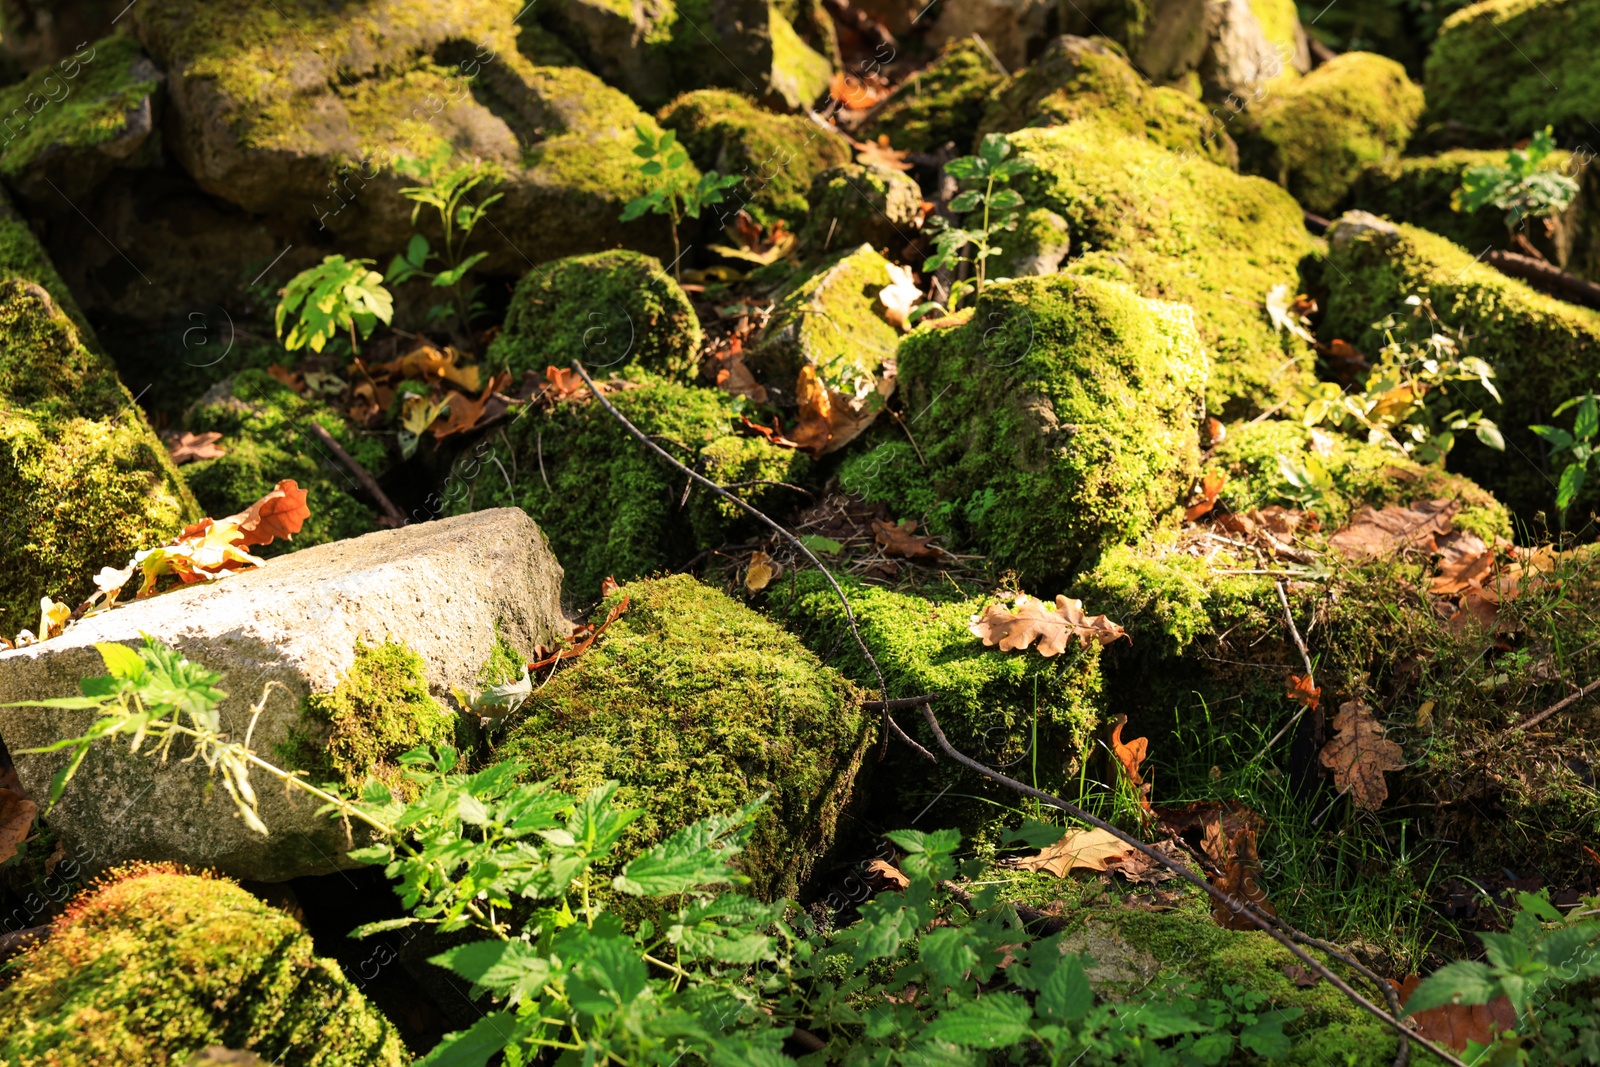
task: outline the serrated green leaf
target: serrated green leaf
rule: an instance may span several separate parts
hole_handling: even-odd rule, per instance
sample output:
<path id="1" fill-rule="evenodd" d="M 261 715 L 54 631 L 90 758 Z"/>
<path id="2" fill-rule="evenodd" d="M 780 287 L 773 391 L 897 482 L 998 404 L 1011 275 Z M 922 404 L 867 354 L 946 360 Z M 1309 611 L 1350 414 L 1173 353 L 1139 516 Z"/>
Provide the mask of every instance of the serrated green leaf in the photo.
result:
<path id="1" fill-rule="evenodd" d="M 941 1014 L 928 1025 L 924 1033 L 927 1038 L 948 1041 L 961 1047 L 989 1049 L 1009 1047 L 1020 1043 L 1027 1034 L 1033 1015 L 1032 1008 L 1025 999 L 1014 993 L 1002 992 L 987 994 Z"/>

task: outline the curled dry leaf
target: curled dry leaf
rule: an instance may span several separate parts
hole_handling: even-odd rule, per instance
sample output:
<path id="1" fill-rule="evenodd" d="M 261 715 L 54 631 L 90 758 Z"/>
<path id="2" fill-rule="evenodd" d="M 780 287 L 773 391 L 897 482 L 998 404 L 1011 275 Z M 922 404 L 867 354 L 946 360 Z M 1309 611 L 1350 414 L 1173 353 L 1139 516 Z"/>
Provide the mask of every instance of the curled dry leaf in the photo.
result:
<path id="1" fill-rule="evenodd" d="M 895 866 L 882 859 L 873 859 L 866 864 L 864 872 L 869 880 L 882 888 L 903 890 L 910 887 L 910 879 Z"/>
<path id="2" fill-rule="evenodd" d="M 218 525 L 233 524 L 242 535 L 238 543 L 250 547 L 270 544 L 275 538 L 287 538 L 300 531 L 304 522 L 311 514 L 307 504 L 307 491 L 299 488 L 295 480 L 281 480 L 274 489 L 241 512 L 218 521 Z"/>
<path id="3" fill-rule="evenodd" d="M 1503 1030 L 1516 1029 L 1519 1019 L 1507 996 L 1501 995 L 1486 1003 L 1445 1005 L 1421 1011 L 1412 1016 L 1419 1034 L 1457 1051 L 1465 1051 L 1469 1041 L 1484 1045 L 1492 1044 Z M 1400 982 L 1388 979 L 1399 995 L 1402 1005 L 1406 1004 L 1422 980 L 1419 975 L 1410 975 Z"/>
<path id="4" fill-rule="evenodd" d="M 892 524 L 883 520 L 873 519 L 872 526 L 876 542 L 883 547 L 885 554 L 910 559 L 938 559 L 942 554 L 941 550 L 931 545 L 932 536 L 914 536 L 918 524 L 912 520 L 906 520 L 898 524 Z"/>
<path id="5" fill-rule="evenodd" d="M 1349 524 L 1329 537 L 1329 543 L 1347 556 L 1376 558 L 1390 556 L 1412 548 L 1430 554 L 1437 551 L 1437 538 L 1453 533 L 1451 521 L 1460 507 L 1456 500 L 1439 499 L 1415 503 L 1409 507 L 1390 505 L 1380 510 L 1364 505 L 1352 518 Z"/>
<path id="6" fill-rule="evenodd" d="M 1075 637 L 1084 648 L 1096 643 L 1104 646 L 1127 636 L 1123 627 L 1108 620 L 1106 616 L 1087 616 L 1082 609 L 1082 602 L 1057 595 L 1053 606 L 1023 594 L 1017 597 L 1011 610 L 1000 604 L 993 604 L 969 619 L 969 632 L 982 639 L 986 646 L 996 645 L 1003 651 L 1026 649 L 1037 640 L 1036 649 L 1040 655 L 1049 658 L 1064 652 Z"/>
<path id="7" fill-rule="evenodd" d="M 1277 915 L 1276 911 L 1257 879 L 1263 869 L 1258 855 L 1256 833 L 1246 826 L 1235 833 L 1230 843 L 1229 855 L 1222 867 L 1222 874 L 1214 880 L 1214 884 L 1231 898 L 1253 904 L 1268 915 Z M 1234 930 L 1253 930 L 1258 928 L 1250 918 L 1220 902 L 1215 902 L 1212 911 L 1213 919 L 1221 927 Z"/>
<path id="8" fill-rule="evenodd" d="M 510 386 L 511 376 L 503 372 L 493 378 L 480 395 L 474 398 L 461 394 L 452 394 L 448 400 L 448 407 L 443 417 L 432 423 L 430 431 L 436 440 L 473 429 L 479 423 L 493 394 Z"/>
<path id="9" fill-rule="evenodd" d="M 1221 444 L 1227 438 L 1227 430 L 1225 424 L 1214 416 L 1208 416 L 1204 423 L 1203 436 L 1206 447 L 1210 448 Z"/>
<path id="10" fill-rule="evenodd" d="M 478 365 L 463 366 L 457 365 L 462 355 L 453 348 L 440 349 L 423 341 L 405 354 L 396 359 L 371 367 L 367 372 L 375 379 L 387 379 L 392 382 L 407 380 L 420 380 L 432 382 L 449 382 L 468 392 L 476 393 L 481 388 L 481 369 Z"/>
<path id="11" fill-rule="evenodd" d="M 774 580 L 782 574 L 783 568 L 765 552 L 758 549 L 752 553 L 747 565 L 745 579 L 745 587 L 748 593 L 754 594 L 764 589 Z"/>
<path id="12" fill-rule="evenodd" d="M 1200 501 L 1188 507 L 1185 512 L 1185 521 L 1193 521 L 1211 512 L 1215 506 L 1220 492 L 1227 482 L 1226 475 L 1218 471 L 1208 471 L 1203 476 L 1200 489 L 1201 497 Z"/>
<path id="13" fill-rule="evenodd" d="M 820 379 L 814 366 L 806 363 L 799 371 L 795 389 L 799 405 L 799 422 L 789 437 L 797 447 L 815 456 L 820 456 L 827 445 L 832 434 L 831 423 L 832 406 L 829 391 Z"/>
<path id="14" fill-rule="evenodd" d="M 1301 704 L 1311 710 L 1315 710 L 1319 707 L 1321 689 L 1315 686 L 1311 676 L 1290 675 L 1287 684 L 1286 696 L 1291 700 Z"/>
<path id="15" fill-rule="evenodd" d="M 1148 739 L 1143 737 L 1124 742 L 1121 733 L 1128 720 L 1126 715 L 1119 715 L 1111 733 L 1112 750 L 1129 781 L 1139 796 L 1141 805 L 1146 815 L 1155 815 L 1149 800 L 1152 787 L 1143 780 L 1139 767 L 1148 756 Z"/>
<path id="16" fill-rule="evenodd" d="M 29 798 L 14 768 L 7 767 L 4 771 L 0 771 L 0 863 L 5 863 L 15 856 L 19 847 L 28 836 L 38 812 L 36 803 Z"/>
<path id="17" fill-rule="evenodd" d="M 1363 700 L 1357 699 L 1342 704 L 1332 723 L 1336 736 L 1329 740 L 1319 754 L 1319 761 L 1334 772 L 1335 784 L 1340 792 L 1349 792 L 1355 805 L 1365 810 L 1377 810 L 1389 795 L 1383 772 L 1400 770 L 1406 765 L 1401 746 L 1385 738 L 1384 729 Z"/>
<path id="18" fill-rule="evenodd" d="M 744 397 L 758 404 L 765 404 L 768 398 L 767 390 L 756 379 L 744 359 L 741 340 L 737 337 L 732 337 L 729 348 L 716 356 L 714 364 L 715 380 L 717 387 L 734 396 Z"/>
<path id="19" fill-rule="evenodd" d="M 1008 861 L 1007 866 L 1026 871 L 1045 871 L 1059 878 L 1066 876 L 1070 871 L 1080 869 L 1104 872 L 1131 856 L 1138 854 L 1136 849 L 1108 831 L 1096 828 L 1068 830 L 1058 842 L 1043 849 L 1036 855 Z"/>
<path id="20" fill-rule="evenodd" d="M 224 436 L 219 432 L 212 431 L 196 435 L 187 431 L 178 437 L 168 438 L 169 454 L 174 464 L 181 465 L 193 461 L 215 459 L 226 455 L 226 450 L 218 446 L 216 442 Z"/>
<path id="21" fill-rule="evenodd" d="M 921 300 L 923 294 L 916 284 L 912 269 L 907 266 L 891 263 L 887 266 L 892 283 L 879 291 L 878 298 L 884 309 L 885 317 L 889 323 L 904 331 L 911 329 L 908 319 L 911 312 Z"/>

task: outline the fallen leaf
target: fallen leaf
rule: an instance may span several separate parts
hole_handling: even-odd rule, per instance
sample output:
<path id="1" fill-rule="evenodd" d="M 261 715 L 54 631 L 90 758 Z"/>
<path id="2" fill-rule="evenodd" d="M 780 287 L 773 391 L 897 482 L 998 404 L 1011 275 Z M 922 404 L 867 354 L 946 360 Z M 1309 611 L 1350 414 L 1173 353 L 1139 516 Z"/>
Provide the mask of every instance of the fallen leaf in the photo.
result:
<path id="1" fill-rule="evenodd" d="M 769 427 L 753 422 L 746 416 L 740 415 L 740 421 L 743 426 L 772 443 L 781 447 L 794 448 L 800 447 L 797 443 L 784 436 L 780 420 L 775 415 L 773 427 Z"/>
<path id="2" fill-rule="evenodd" d="M 904 331 L 911 329 L 908 319 L 911 312 L 920 303 L 923 293 L 915 283 L 914 273 L 910 267 L 891 263 L 887 266 L 892 283 L 879 291 L 878 298 L 885 310 L 885 317 L 889 323 Z"/>
<path id="3" fill-rule="evenodd" d="M 1194 521 L 1212 511 L 1215 506 L 1220 492 L 1227 482 L 1226 475 L 1218 471 L 1209 471 L 1204 474 L 1201 484 L 1201 500 L 1185 510 L 1185 521 Z"/>
<path id="4" fill-rule="evenodd" d="M 169 454 L 174 464 L 181 465 L 191 461 L 215 459 L 226 455 L 226 451 L 215 444 L 224 436 L 219 432 L 212 431 L 197 435 L 189 432 L 168 440 Z"/>
<path id="5" fill-rule="evenodd" d="M 481 386 L 481 368 L 477 365 L 459 366 L 460 353 L 451 348 L 440 349 L 426 342 L 419 342 L 415 347 L 399 358 L 371 367 L 369 373 L 376 378 L 387 378 L 394 382 L 416 379 L 432 382 L 448 381 L 469 392 L 477 393 Z"/>
<path id="6" fill-rule="evenodd" d="M 834 74 L 830 81 L 829 91 L 832 98 L 840 103 L 846 110 L 866 110 L 888 95 L 889 90 L 875 74 L 864 77 L 841 71 Z"/>
<path id="7" fill-rule="evenodd" d="M 913 559 L 939 559 L 942 554 L 941 550 L 931 545 L 932 536 L 913 536 L 918 524 L 912 520 L 906 520 L 896 525 L 876 518 L 872 523 L 875 539 L 887 555 Z"/>
<path id="8" fill-rule="evenodd" d="M 1327 346 L 1320 345 L 1315 346 L 1328 360 L 1336 380 L 1341 384 L 1351 384 L 1371 368 L 1371 364 L 1363 354 L 1346 341 L 1336 338 Z"/>
<path id="9" fill-rule="evenodd" d="M 1068 830 L 1058 842 L 1043 849 L 1036 855 L 1009 861 L 1007 866 L 1026 871 L 1045 871 L 1059 878 L 1064 877 L 1072 870 L 1080 869 L 1104 872 L 1113 861 L 1119 861 L 1138 851 L 1111 832 L 1098 828 Z"/>
<path id="10" fill-rule="evenodd" d="M 608 598 L 611 594 L 620 590 L 621 586 L 612 576 L 608 575 L 602 582 L 600 592 L 602 599 Z"/>
<path id="11" fill-rule="evenodd" d="M 1309 988 L 1315 986 L 1321 979 L 1320 975 L 1295 963 L 1285 964 L 1281 972 L 1296 986 L 1302 988 Z"/>
<path id="12" fill-rule="evenodd" d="M 232 523 L 243 536 L 239 542 L 244 548 L 270 544 L 276 538 L 288 538 L 299 531 L 311 513 L 307 505 L 307 491 L 299 488 L 295 480 L 288 479 L 278 482 L 275 488 L 241 512 L 218 521 L 218 525 Z"/>
<path id="13" fill-rule="evenodd" d="M 885 133 L 875 141 L 860 142 L 847 137 L 857 154 L 857 161 L 863 165 L 908 173 L 912 168 L 912 163 L 908 160 L 909 150 L 898 150 L 890 147 L 888 137 Z"/>
<path id="14" fill-rule="evenodd" d="M 1348 556 L 1378 558 L 1414 549 L 1430 553 L 1437 551 L 1437 538 L 1453 533 L 1451 520 L 1459 508 L 1459 502 L 1452 500 L 1440 499 L 1413 504 L 1410 508 L 1392 504 L 1380 510 L 1364 505 L 1346 527 L 1331 535 L 1329 543 Z"/>
<path id="15" fill-rule="evenodd" d="M 72 615 L 72 610 L 69 604 L 56 602 L 46 595 L 40 599 L 40 620 L 39 640 L 44 640 L 60 635 Z"/>
<path id="16" fill-rule="evenodd" d="M 1377 810 L 1389 794 L 1383 772 L 1400 770 L 1406 765 L 1401 746 L 1384 738 L 1384 727 L 1378 723 L 1363 700 L 1357 699 L 1343 703 L 1331 724 L 1337 735 L 1329 740 L 1319 754 L 1319 761 L 1334 772 L 1335 784 L 1340 793 L 1348 791 L 1357 807 L 1366 810 Z"/>
<path id="17" fill-rule="evenodd" d="M 1412 1016 L 1420 1035 L 1458 1051 L 1465 1051 L 1469 1041 L 1484 1045 L 1492 1044 L 1504 1030 L 1517 1028 L 1518 1020 L 1514 1007 L 1506 996 L 1501 995 L 1486 1003 L 1445 1005 L 1418 1012 Z M 1420 975 L 1410 975 L 1400 982 L 1388 979 L 1399 995 L 1402 1005 L 1408 1002 L 1422 980 Z"/>
<path id="18" fill-rule="evenodd" d="M 1249 828 L 1241 828 L 1230 841 L 1230 854 L 1214 884 L 1229 897 L 1253 904 L 1268 915 L 1277 914 L 1257 879 L 1262 869 L 1257 850 L 1256 832 Z M 1257 924 L 1241 912 L 1237 912 L 1222 902 L 1215 902 L 1212 911 L 1214 921 L 1222 928 L 1236 930 L 1258 930 Z"/>
<path id="19" fill-rule="evenodd" d="M 38 813 L 37 805 L 21 790 L 19 781 L 17 789 L 0 788 L 0 863 L 5 863 L 16 855 L 19 847 L 28 836 Z"/>
<path id="20" fill-rule="evenodd" d="M 909 878 L 895 866 L 882 859 L 872 859 L 865 865 L 865 872 L 869 879 L 884 885 L 888 888 L 899 890 L 909 888 L 910 882 Z"/>
<path id="21" fill-rule="evenodd" d="M 744 397 L 758 404 L 766 404 L 768 397 L 767 390 L 756 379 L 744 359 L 740 339 L 733 338 L 728 350 L 719 354 L 715 361 L 715 380 L 717 387 L 732 395 Z"/>
<path id="22" fill-rule="evenodd" d="M 481 418 L 493 394 L 507 387 L 511 381 L 509 373 L 502 373 L 492 379 L 476 399 L 460 394 L 451 395 L 448 399 L 448 408 L 444 417 L 434 422 L 430 430 L 436 440 L 473 429 Z"/>
<path id="23" fill-rule="evenodd" d="M 1128 720 L 1126 715 L 1118 715 L 1111 735 L 1112 749 L 1130 783 L 1138 794 L 1142 808 L 1147 815 L 1154 815 L 1154 810 L 1148 801 L 1152 786 L 1143 781 L 1139 766 L 1148 756 L 1148 739 L 1143 737 L 1123 742 L 1121 733 Z"/>
<path id="24" fill-rule="evenodd" d="M 986 646 L 997 645 L 1003 651 L 1025 649 L 1037 639 L 1036 648 L 1040 655 L 1049 658 L 1063 652 L 1075 637 L 1085 648 L 1096 642 L 1103 646 L 1127 636 L 1123 627 L 1110 621 L 1103 615 L 1089 617 L 1082 611 L 1082 602 L 1058 594 L 1052 607 L 1024 594 L 1017 597 L 1013 609 L 1008 609 L 1001 604 L 992 604 L 969 620 L 969 632 L 982 639 Z"/>
<path id="25" fill-rule="evenodd" d="M 1435 701 L 1429 700 L 1422 703 L 1418 708 L 1416 714 L 1415 723 L 1418 728 L 1426 728 L 1431 724 L 1433 712 L 1435 707 Z"/>
<path id="26" fill-rule="evenodd" d="M 1289 675 L 1286 696 L 1291 700 L 1301 704 L 1311 710 L 1316 710 L 1320 703 L 1320 688 L 1314 686 L 1312 676 Z"/>
<path id="27" fill-rule="evenodd" d="M 747 592 L 754 594 L 764 589 L 774 580 L 782 574 L 783 568 L 765 552 L 758 549 L 752 553 L 747 565 L 745 580 L 745 585 Z"/>
<path id="28" fill-rule="evenodd" d="M 1214 447 L 1220 444 L 1226 439 L 1227 433 L 1226 425 L 1214 416 L 1207 416 L 1204 425 L 1204 436 L 1207 447 Z"/>
<path id="29" fill-rule="evenodd" d="M 1315 310 L 1315 303 L 1304 296 L 1291 297 L 1288 284 L 1279 284 L 1271 288 L 1267 294 L 1265 304 L 1270 318 L 1276 328 L 1290 333 L 1309 343 L 1315 344 L 1315 338 L 1310 329 L 1307 309 Z"/>
<path id="30" fill-rule="evenodd" d="M 1265 826 L 1262 817 L 1241 803 L 1229 800 L 1197 802 L 1178 808 L 1158 807 L 1153 810 L 1159 825 L 1168 834 L 1192 840 L 1215 867 L 1221 869 L 1228 863 L 1232 853 L 1231 842 L 1242 828 L 1258 832 Z"/>
<path id="31" fill-rule="evenodd" d="M 306 390 L 304 375 L 294 372 L 276 363 L 271 363 L 267 369 L 267 373 L 275 379 L 286 385 L 298 394 L 304 394 Z"/>
<path id="32" fill-rule="evenodd" d="M 799 405 L 798 424 L 789 436 L 797 447 L 818 457 L 829 442 L 832 432 L 830 419 L 832 408 L 829 391 L 822 383 L 813 364 L 806 364 L 799 370 L 795 390 Z"/>

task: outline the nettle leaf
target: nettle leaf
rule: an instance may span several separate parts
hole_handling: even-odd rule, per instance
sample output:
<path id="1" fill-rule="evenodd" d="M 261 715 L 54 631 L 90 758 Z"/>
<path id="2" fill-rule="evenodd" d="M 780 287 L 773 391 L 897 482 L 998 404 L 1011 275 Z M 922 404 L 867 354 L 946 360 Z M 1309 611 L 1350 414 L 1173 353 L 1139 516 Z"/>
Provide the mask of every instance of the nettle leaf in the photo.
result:
<path id="1" fill-rule="evenodd" d="M 520 1036 L 525 1029 L 510 1011 L 494 1011 L 483 1016 L 467 1030 L 450 1033 L 415 1067 L 484 1067 L 493 1056 L 500 1053 Z"/>
<path id="2" fill-rule="evenodd" d="M 729 815 L 706 818 L 678 831 L 627 864 L 613 882 L 615 890 L 635 896 L 661 896 L 680 893 L 703 886 L 721 883 L 735 884 L 747 880 L 730 866 L 730 861 L 741 851 L 753 816 L 768 797 L 764 795 Z"/>
<path id="3" fill-rule="evenodd" d="M 1481 1004 L 1489 1002 L 1499 991 L 1489 967 L 1478 961 L 1458 961 L 1441 968 L 1422 981 L 1406 1002 L 1405 1015 L 1412 1015 L 1433 1008 L 1454 1004 Z"/>
<path id="4" fill-rule="evenodd" d="M 518 941 L 484 941 L 459 945 L 431 958 L 430 962 L 459 974 L 473 983 L 472 995 L 476 998 L 485 990 L 501 996 L 535 996 L 550 980 L 554 970 L 549 959 L 526 942 Z"/>
<path id="5" fill-rule="evenodd" d="M 1032 1008 L 1022 996 L 1012 993 L 1002 992 L 988 994 L 943 1013 L 930 1023 L 925 1032 L 927 1037 L 970 1048 L 1003 1048 L 1018 1044 L 1027 1036 L 1033 1016 Z"/>
<path id="6" fill-rule="evenodd" d="M 1041 1013 L 1069 1021 L 1075 1021 L 1083 1017 L 1093 1007 L 1094 995 L 1080 956 L 1075 953 L 1061 957 L 1060 963 L 1039 986 L 1037 1003 Z"/>
<path id="7" fill-rule="evenodd" d="M 574 1006 L 591 1015 L 603 1015 L 636 1001 L 645 991 L 649 983 L 649 975 L 636 947 L 631 941 L 622 937 L 598 937 L 591 930 L 581 941 L 583 955 L 572 962 L 572 971 L 577 980 L 568 979 L 567 986 Z M 572 997 L 575 986 L 582 991 Z"/>
<path id="8" fill-rule="evenodd" d="M 976 947 L 977 939 L 971 928 L 946 926 L 931 931 L 918 942 L 919 958 L 931 977 L 940 985 L 953 988 L 960 987 L 969 982 L 968 973 L 979 964 L 980 957 Z"/>
<path id="9" fill-rule="evenodd" d="M 900 906 L 888 903 L 895 898 L 895 894 L 886 894 L 870 902 L 861 909 L 862 917 L 856 925 L 848 929 L 844 934 L 854 943 L 853 962 L 858 967 L 870 961 L 895 956 L 903 944 L 915 937 L 917 922 L 911 912 Z"/>

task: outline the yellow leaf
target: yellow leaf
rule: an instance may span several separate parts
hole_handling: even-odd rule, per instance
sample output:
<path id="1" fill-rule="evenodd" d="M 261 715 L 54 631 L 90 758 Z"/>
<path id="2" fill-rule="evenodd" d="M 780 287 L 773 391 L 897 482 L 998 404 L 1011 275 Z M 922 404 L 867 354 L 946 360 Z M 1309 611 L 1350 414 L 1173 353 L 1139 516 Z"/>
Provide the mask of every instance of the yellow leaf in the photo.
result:
<path id="1" fill-rule="evenodd" d="M 753 594 L 764 589 L 782 573 L 782 567 L 763 551 L 757 550 L 752 553 L 747 568 L 745 582 L 747 591 Z"/>

